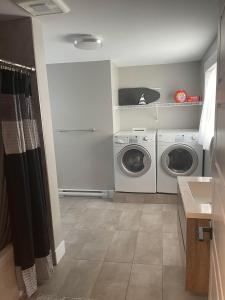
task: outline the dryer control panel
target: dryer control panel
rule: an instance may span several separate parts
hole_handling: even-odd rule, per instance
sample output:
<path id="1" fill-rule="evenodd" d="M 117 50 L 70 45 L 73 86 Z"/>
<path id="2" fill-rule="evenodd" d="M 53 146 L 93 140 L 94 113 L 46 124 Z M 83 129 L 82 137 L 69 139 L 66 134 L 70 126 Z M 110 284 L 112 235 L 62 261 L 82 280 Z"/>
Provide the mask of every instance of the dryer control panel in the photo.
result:
<path id="1" fill-rule="evenodd" d="M 187 144 L 194 143 L 198 144 L 198 133 L 192 132 L 184 132 L 186 133 L 182 133 L 170 134 L 169 133 L 163 134 L 159 133 L 158 136 L 158 142 L 173 143 L 189 143 Z"/>

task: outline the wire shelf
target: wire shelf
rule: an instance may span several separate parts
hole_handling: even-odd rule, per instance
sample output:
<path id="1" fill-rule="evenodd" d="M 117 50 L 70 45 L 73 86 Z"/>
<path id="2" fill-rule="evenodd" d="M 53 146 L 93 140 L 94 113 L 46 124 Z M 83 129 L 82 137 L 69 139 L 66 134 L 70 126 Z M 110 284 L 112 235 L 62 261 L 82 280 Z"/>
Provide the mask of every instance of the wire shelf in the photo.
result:
<path id="1" fill-rule="evenodd" d="M 114 105 L 113 110 L 127 110 L 140 109 L 144 109 L 161 108 L 165 108 L 172 107 L 170 108 L 179 107 L 189 107 L 198 106 L 202 106 L 203 102 L 196 102 L 174 103 L 170 102 L 166 103 L 162 103 L 158 102 L 159 103 L 152 103 L 144 105 L 131 105 L 119 106 L 115 106 Z"/>

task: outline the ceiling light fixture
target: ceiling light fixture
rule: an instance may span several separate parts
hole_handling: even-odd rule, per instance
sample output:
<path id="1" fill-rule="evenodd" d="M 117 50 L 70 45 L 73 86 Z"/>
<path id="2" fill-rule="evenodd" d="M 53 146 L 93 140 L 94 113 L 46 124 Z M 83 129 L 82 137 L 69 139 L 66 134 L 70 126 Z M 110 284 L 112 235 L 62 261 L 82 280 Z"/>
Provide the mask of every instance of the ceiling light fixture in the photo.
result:
<path id="1" fill-rule="evenodd" d="M 79 49 L 86 50 L 94 50 L 102 48 L 103 44 L 102 40 L 93 36 L 82 36 L 84 37 L 80 37 L 74 40 L 74 46 Z"/>
<path id="2" fill-rule="evenodd" d="M 22 8 L 34 16 L 38 16 L 56 14 L 62 14 L 67 13 L 71 10 L 70 9 L 63 1 L 64 0 L 14 0 L 15 3 Z"/>

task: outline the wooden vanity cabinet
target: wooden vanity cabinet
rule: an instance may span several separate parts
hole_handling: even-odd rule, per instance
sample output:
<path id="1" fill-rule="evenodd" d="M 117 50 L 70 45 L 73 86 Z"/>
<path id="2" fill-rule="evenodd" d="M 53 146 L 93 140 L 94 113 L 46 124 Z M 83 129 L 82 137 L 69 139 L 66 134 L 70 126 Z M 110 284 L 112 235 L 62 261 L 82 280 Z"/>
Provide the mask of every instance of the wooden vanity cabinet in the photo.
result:
<path id="1" fill-rule="evenodd" d="M 210 220 L 204 219 L 186 218 L 182 200 L 180 192 L 178 194 L 178 228 L 179 238 L 184 266 L 185 270 L 185 278 L 186 290 L 195 293 L 204 294 L 208 294 L 209 282 L 209 276 L 210 254 L 210 239 L 209 234 L 205 233 L 204 237 L 204 241 L 198 241 L 198 231 L 199 227 L 210 227 Z"/>

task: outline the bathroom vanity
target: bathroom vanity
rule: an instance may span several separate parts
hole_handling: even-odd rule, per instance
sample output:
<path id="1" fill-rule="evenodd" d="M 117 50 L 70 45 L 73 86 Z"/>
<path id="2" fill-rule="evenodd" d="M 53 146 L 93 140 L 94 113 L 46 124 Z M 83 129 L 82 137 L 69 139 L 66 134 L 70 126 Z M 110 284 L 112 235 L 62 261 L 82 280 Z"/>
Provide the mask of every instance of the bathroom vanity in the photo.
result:
<path id="1" fill-rule="evenodd" d="M 207 294 L 209 286 L 209 276 L 210 254 L 211 226 L 211 178 L 207 177 L 178 177 L 178 230 L 183 264 L 185 269 L 186 279 L 186 290 L 196 293 L 203 294 Z"/>

